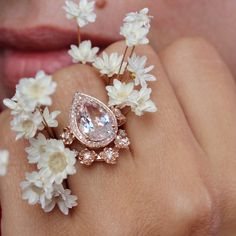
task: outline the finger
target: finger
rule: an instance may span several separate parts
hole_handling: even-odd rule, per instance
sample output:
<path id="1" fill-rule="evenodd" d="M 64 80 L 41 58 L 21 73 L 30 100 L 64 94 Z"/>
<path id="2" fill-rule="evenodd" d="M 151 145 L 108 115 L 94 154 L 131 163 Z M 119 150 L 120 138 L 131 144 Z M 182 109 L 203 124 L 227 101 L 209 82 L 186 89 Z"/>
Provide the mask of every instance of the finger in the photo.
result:
<path id="1" fill-rule="evenodd" d="M 138 117 L 132 113 L 129 113 L 127 124 L 127 129 L 131 139 L 131 144 L 136 160 L 140 157 L 142 163 L 147 150 L 156 150 L 152 147 L 158 147 L 162 148 L 157 152 L 164 152 L 168 149 L 171 149 L 165 145 L 169 145 L 169 140 L 175 140 L 176 144 L 179 142 L 175 138 L 180 136 L 186 139 L 190 140 L 193 138 L 185 119 L 184 115 L 173 90 L 158 56 L 156 52 L 149 46 L 139 46 L 135 48 L 135 53 L 140 56 L 147 56 L 149 66 L 150 65 L 155 65 L 154 69 L 151 73 L 156 76 L 157 80 L 156 82 L 150 82 L 149 85 L 152 89 L 152 93 L 151 98 L 158 107 L 159 111 L 155 113 L 145 113 L 142 117 Z M 116 43 L 116 51 L 122 53 L 125 46 L 124 42 Z M 156 159 L 156 151 L 148 157 Z M 110 47 L 106 50 L 110 52 L 114 51 L 114 47 Z M 180 143 L 183 142 L 179 138 Z"/>
<path id="2" fill-rule="evenodd" d="M 231 73 L 215 49 L 208 43 L 201 39 L 184 39 L 175 43 L 162 53 L 163 62 L 167 72 L 176 92 L 176 94 L 184 110 L 190 125 L 194 132 L 199 142 L 207 153 L 219 156 L 220 151 L 224 155 L 230 151 L 236 151 L 236 147 L 235 143 L 236 137 L 236 128 L 235 124 L 236 116 L 236 87 Z"/>
<path id="3" fill-rule="evenodd" d="M 222 59 L 215 49 L 208 43 L 201 39 L 184 39 L 175 43 L 162 52 L 161 57 L 166 70 L 172 83 L 178 98 L 182 106 L 190 126 L 194 133 L 198 141 L 207 154 L 210 162 L 215 174 L 215 183 L 219 186 L 216 188 L 219 194 L 224 192 L 224 203 L 232 203 L 232 198 L 235 198 L 236 174 L 235 175 L 236 164 L 235 160 L 236 146 L 236 88 L 232 75 Z M 236 204 L 225 205 L 224 216 L 230 216 L 229 222 L 234 222 L 235 218 Z M 221 235 L 228 235 L 226 233 Z"/>
<path id="4" fill-rule="evenodd" d="M 33 166 L 28 164 L 24 148 L 29 144 L 23 140 L 15 142 L 15 134 L 10 129 L 10 119 L 11 119 L 9 111 L 4 111 L 0 116 L 0 149 L 5 149 L 9 150 L 10 154 L 8 170 L 6 176 L 0 178 L 0 195 L 2 212 L 1 229 L 3 235 L 32 235 L 32 232 L 38 232 L 39 236 L 50 230 L 53 236 L 59 229 L 68 228 L 64 220 L 61 221 L 62 217 L 61 213 L 57 210 L 50 214 L 45 214 L 39 206 L 30 206 L 27 202 L 22 200 L 20 186 L 20 182 L 25 179 L 25 173 L 34 170 Z M 51 224 L 58 226 L 53 229 L 48 226 Z"/>

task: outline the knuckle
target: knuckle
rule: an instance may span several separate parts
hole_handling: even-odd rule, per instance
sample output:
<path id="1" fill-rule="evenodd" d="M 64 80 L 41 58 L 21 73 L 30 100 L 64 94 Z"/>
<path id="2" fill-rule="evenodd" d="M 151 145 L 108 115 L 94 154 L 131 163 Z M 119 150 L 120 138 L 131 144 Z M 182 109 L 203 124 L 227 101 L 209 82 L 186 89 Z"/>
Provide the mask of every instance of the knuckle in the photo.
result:
<path id="1" fill-rule="evenodd" d="M 179 220 L 183 222 L 183 229 L 187 235 L 214 235 L 216 227 L 217 217 L 215 212 L 215 206 L 211 195 L 206 187 L 202 185 L 198 188 L 197 193 L 198 193 L 196 196 L 196 191 L 190 192 L 186 195 L 180 194 L 178 201 L 175 200 L 175 206 L 172 212 L 177 212 Z"/>
<path id="2" fill-rule="evenodd" d="M 215 213 L 213 202 L 208 191 L 204 187 L 198 188 L 198 195 L 192 194 L 190 190 L 188 193 L 179 192 L 172 195 L 168 192 L 166 198 L 158 201 L 153 200 L 151 205 L 147 211 L 146 207 L 140 214 L 136 214 L 140 217 L 135 220 L 135 227 L 131 228 L 136 232 L 132 235 L 156 235 L 156 232 L 158 232 L 162 235 L 189 235 L 193 236 L 204 235 L 215 235 L 217 223 L 217 217 Z M 168 225 L 172 225 L 172 227 L 168 227 Z"/>
<path id="3" fill-rule="evenodd" d="M 98 73 L 91 66 L 85 65 L 73 65 L 66 68 L 60 70 L 56 72 L 53 76 L 54 80 L 58 83 L 58 89 L 60 92 L 67 93 L 71 94 L 71 90 L 77 90 L 78 88 L 82 91 L 88 91 L 92 88 L 96 88 L 102 84 L 102 80 L 98 78 Z"/>
<path id="4" fill-rule="evenodd" d="M 174 58 L 181 59 L 178 57 L 185 58 L 201 58 L 204 56 L 205 60 L 214 53 L 215 55 L 216 51 L 215 48 L 205 39 L 201 37 L 185 37 L 177 40 L 173 43 L 167 48 L 168 55 L 172 55 Z"/>

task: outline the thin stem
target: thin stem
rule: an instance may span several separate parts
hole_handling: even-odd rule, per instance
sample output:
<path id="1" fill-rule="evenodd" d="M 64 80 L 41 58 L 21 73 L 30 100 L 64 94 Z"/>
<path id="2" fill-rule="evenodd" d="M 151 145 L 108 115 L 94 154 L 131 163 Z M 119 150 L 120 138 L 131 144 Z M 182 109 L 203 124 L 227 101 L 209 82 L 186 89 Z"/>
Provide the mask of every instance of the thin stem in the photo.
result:
<path id="1" fill-rule="evenodd" d="M 135 46 L 133 46 L 129 57 L 130 59 L 132 57 L 135 49 Z M 125 70 L 126 70 L 128 66 L 128 62 L 125 68 Z"/>
<path id="2" fill-rule="evenodd" d="M 42 122 L 45 128 L 45 129 L 50 137 L 51 138 L 56 138 L 56 136 L 53 129 L 50 128 L 47 123 L 44 117 L 41 109 L 39 108 L 36 109 L 40 112 L 40 113 L 43 120 L 43 122 Z"/>
<path id="3" fill-rule="evenodd" d="M 125 51 L 123 56 L 122 61 L 120 65 L 119 71 L 117 76 L 117 80 L 119 78 L 122 67 L 123 63 L 124 63 L 125 57 L 126 55 L 128 50 L 128 46 L 126 46 Z"/>
<path id="4" fill-rule="evenodd" d="M 80 28 L 78 26 L 77 38 L 78 36 L 78 45 L 80 45 L 81 41 Z"/>

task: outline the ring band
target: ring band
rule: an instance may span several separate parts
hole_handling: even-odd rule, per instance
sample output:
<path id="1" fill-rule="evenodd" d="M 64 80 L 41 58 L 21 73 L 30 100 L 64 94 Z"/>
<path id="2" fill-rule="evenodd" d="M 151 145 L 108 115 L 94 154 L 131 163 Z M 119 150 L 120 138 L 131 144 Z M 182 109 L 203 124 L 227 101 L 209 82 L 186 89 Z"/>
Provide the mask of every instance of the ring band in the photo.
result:
<path id="1" fill-rule="evenodd" d="M 75 139 L 83 146 L 82 150 L 78 153 L 78 157 L 81 164 L 90 165 L 95 161 L 104 161 L 109 164 L 115 164 L 119 154 L 119 149 L 126 149 L 130 146 L 130 141 L 125 130 L 120 128 L 126 123 L 126 118 L 118 107 L 109 107 L 99 100 L 89 95 L 78 92 L 76 92 L 74 96 L 69 117 L 69 126 L 65 128 L 61 136 L 62 139 L 65 145 L 71 145 Z"/>

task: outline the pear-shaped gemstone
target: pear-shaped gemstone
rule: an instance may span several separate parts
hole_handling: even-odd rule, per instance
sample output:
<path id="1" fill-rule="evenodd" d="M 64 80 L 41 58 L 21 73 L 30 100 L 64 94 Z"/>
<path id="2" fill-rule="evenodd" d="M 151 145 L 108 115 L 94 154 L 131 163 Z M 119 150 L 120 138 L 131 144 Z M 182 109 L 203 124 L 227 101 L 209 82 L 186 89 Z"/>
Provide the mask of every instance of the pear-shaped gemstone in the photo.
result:
<path id="1" fill-rule="evenodd" d="M 73 101 L 70 119 L 70 123 L 71 129 L 77 139 L 84 144 L 89 147 L 97 148 L 99 147 L 103 147 L 107 145 L 115 139 L 118 128 L 117 121 L 115 116 L 111 110 L 104 104 L 100 101 L 90 96 L 80 93 L 76 93 Z"/>
<path id="2" fill-rule="evenodd" d="M 102 141 L 112 136 L 113 137 L 114 136 L 114 132 L 112 120 L 105 108 L 96 103 L 86 102 L 80 107 L 79 111 L 79 115 L 77 120 L 79 129 L 80 129 L 81 133 L 88 137 L 90 140 L 98 142 L 98 141 Z"/>

